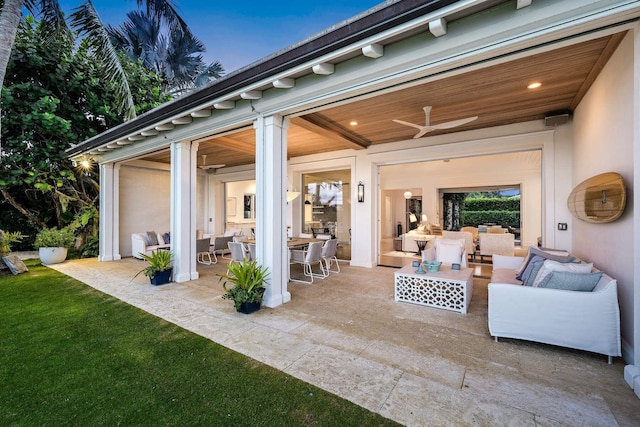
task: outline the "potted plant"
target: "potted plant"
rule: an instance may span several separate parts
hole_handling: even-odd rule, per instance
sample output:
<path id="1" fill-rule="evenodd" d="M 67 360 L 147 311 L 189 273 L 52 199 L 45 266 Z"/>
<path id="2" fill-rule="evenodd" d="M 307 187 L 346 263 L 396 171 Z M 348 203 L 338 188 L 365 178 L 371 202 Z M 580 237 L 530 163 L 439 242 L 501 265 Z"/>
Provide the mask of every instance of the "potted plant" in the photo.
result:
<path id="1" fill-rule="evenodd" d="M 265 290 L 265 281 L 269 275 L 268 268 L 260 265 L 255 261 L 250 261 L 244 258 L 242 262 L 233 262 L 228 265 L 226 274 L 218 274 L 226 292 L 222 297 L 224 299 L 229 299 L 234 301 L 234 305 L 237 311 L 242 313 L 249 314 L 260 309 L 261 304 Z M 234 285 L 231 289 L 227 287 L 228 283 Z"/>
<path id="2" fill-rule="evenodd" d="M 140 255 L 144 260 L 148 262 L 148 266 L 137 273 L 134 278 L 142 273 L 146 276 L 150 278 L 150 283 L 153 285 L 162 285 L 170 282 L 172 270 L 172 253 L 167 250 L 159 249 L 151 252 L 151 255 L 147 255 L 141 252 Z"/>
<path id="3" fill-rule="evenodd" d="M 36 236 L 34 245 L 39 251 L 39 256 L 43 265 L 49 265 L 63 262 L 66 258 L 68 249 L 74 244 L 75 238 L 74 234 L 66 227 L 61 229 L 54 228 L 41 230 Z"/>

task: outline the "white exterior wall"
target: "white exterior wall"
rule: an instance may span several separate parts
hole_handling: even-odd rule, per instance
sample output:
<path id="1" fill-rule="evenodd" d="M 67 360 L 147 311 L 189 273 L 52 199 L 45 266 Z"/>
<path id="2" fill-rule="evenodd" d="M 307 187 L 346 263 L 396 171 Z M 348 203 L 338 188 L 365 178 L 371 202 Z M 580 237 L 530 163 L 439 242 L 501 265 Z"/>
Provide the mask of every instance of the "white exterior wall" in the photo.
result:
<path id="1" fill-rule="evenodd" d="M 170 231 L 170 172 L 168 168 L 162 169 L 131 166 L 123 164 L 120 170 L 120 252 L 123 257 L 131 256 L 131 234 L 138 232 L 155 231 L 163 233 Z"/>
<path id="2" fill-rule="evenodd" d="M 633 190 L 634 170 L 634 115 L 637 121 L 638 111 L 634 110 L 634 94 L 639 89 L 634 84 L 634 48 L 633 35 L 624 39 L 574 113 L 573 186 L 592 176 L 606 172 L 617 172 L 623 176 L 628 190 Z M 593 224 L 578 220 L 574 221 L 573 240 L 574 252 L 580 257 L 592 262 L 618 281 L 618 291 L 621 313 L 621 329 L 623 341 L 623 355 L 627 361 L 633 361 L 634 331 L 634 265 L 637 258 L 634 249 L 634 206 L 630 199 L 621 218 L 611 223 Z"/>

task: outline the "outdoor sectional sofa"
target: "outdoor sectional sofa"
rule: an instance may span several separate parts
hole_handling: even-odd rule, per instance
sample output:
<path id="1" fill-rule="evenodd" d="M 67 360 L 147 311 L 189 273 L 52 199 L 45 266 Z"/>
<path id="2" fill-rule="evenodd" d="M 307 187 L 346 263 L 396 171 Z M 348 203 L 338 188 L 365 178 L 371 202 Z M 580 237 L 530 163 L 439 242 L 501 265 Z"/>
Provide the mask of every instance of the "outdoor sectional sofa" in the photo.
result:
<path id="1" fill-rule="evenodd" d="M 609 364 L 614 356 L 621 356 L 620 315 L 617 296 L 617 281 L 603 272 L 592 291 L 567 290 L 524 285 L 522 281 L 516 278 L 527 258 L 511 256 L 494 255 L 491 281 L 488 286 L 488 325 L 490 333 L 496 340 L 500 337 L 521 339 L 599 353 L 607 355 Z M 589 264 L 586 264 L 596 276 L 591 279 L 595 282 L 600 273 Z M 578 275 L 566 275 L 559 278 L 572 276 L 574 280 Z"/>
<path id="2" fill-rule="evenodd" d="M 168 238 L 168 233 L 163 234 L 152 231 L 151 232 L 141 233 L 132 233 L 131 238 L 132 256 L 139 259 L 143 259 L 139 254 L 151 255 L 152 252 L 158 249 L 170 248 L 170 243 L 165 243 L 165 238 Z M 155 234 L 155 240 L 153 239 Z"/>

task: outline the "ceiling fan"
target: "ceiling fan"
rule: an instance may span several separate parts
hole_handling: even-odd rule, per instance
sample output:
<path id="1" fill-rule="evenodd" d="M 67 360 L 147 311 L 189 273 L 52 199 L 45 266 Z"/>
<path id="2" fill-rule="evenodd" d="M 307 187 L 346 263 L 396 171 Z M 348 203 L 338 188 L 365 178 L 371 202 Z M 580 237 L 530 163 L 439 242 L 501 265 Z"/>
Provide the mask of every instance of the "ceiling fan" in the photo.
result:
<path id="1" fill-rule="evenodd" d="M 420 130 L 413 138 L 418 138 L 429 132 L 436 130 L 443 129 L 447 129 L 455 127 L 460 126 L 467 123 L 477 119 L 479 116 L 475 116 L 461 119 L 442 123 L 434 125 L 430 125 L 430 112 L 432 108 L 431 106 L 425 106 L 423 109 L 425 113 L 425 126 L 415 124 L 400 120 L 393 119 L 392 121 L 400 124 L 412 127 Z"/>
<path id="2" fill-rule="evenodd" d="M 197 167 L 203 170 L 213 170 L 221 168 L 227 165 L 223 164 L 218 164 L 206 165 L 206 159 L 207 155 L 203 153 L 202 158 L 202 164 Z"/>

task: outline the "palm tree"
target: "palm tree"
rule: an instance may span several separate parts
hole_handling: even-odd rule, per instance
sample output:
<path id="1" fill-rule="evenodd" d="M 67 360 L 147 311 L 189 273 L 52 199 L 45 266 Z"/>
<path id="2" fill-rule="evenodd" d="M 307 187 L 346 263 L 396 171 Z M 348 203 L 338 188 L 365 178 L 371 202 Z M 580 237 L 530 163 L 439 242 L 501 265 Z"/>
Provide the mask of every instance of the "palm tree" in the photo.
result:
<path id="1" fill-rule="evenodd" d="M 115 48 L 123 52 L 134 61 L 140 60 L 142 64 L 146 69 L 162 76 L 165 82 L 165 91 L 177 95 L 189 89 L 207 84 L 213 79 L 220 77 L 224 70 L 218 61 L 205 65 L 201 53 L 206 51 L 202 42 L 189 31 L 172 31 L 166 23 L 150 13 L 138 10 L 127 14 L 127 20 L 119 27 L 108 26 L 107 31 Z"/>
<path id="2" fill-rule="evenodd" d="M 106 30 L 90 0 L 88 0 L 77 8 L 71 16 L 71 27 L 88 37 L 91 46 L 96 52 L 97 56 L 103 60 L 107 66 L 108 76 L 111 80 L 118 83 L 118 97 L 120 101 L 120 110 L 128 120 L 136 116 L 130 90 L 128 86 L 125 74 L 118 60 L 116 51 L 111 44 Z M 66 23 L 59 4 L 57 0 L 0 0 L 0 87 L 2 87 L 8 63 L 20 20 L 22 7 L 26 8 L 32 15 L 40 15 L 42 24 L 50 26 L 51 30 L 70 34 L 70 30 Z M 145 5 L 148 13 L 159 18 L 165 19 L 172 31 L 183 32 L 189 32 L 186 24 L 176 11 L 173 0 L 136 0 L 138 7 Z"/>

